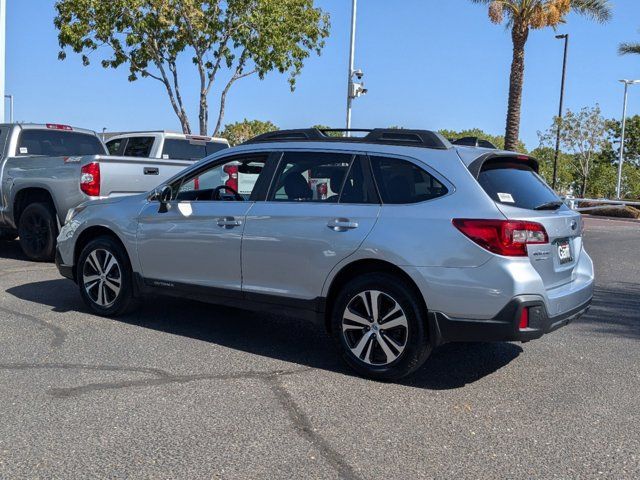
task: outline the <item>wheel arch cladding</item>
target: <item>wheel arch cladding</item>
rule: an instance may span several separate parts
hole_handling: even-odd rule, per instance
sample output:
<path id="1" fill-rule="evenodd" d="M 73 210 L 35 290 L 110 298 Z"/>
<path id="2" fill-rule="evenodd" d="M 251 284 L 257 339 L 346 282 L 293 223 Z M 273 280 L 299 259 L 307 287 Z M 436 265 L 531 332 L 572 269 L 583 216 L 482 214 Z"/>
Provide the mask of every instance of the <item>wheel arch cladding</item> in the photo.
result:
<path id="1" fill-rule="evenodd" d="M 93 226 L 82 231 L 75 243 L 74 252 L 74 274 L 77 280 L 77 274 L 78 260 L 83 250 L 90 241 L 103 236 L 109 237 L 118 243 L 122 248 L 127 257 L 126 259 L 129 263 L 129 267 L 131 267 L 131 260 L 127 249 L 123 242 L 113 230 L 103 226 Z"/>

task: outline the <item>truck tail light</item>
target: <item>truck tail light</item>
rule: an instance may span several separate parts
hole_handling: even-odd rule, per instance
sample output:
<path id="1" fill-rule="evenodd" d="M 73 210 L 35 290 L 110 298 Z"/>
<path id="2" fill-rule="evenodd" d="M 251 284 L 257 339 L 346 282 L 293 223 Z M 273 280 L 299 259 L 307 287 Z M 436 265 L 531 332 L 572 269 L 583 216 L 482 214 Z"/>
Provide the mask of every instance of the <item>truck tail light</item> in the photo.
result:
<path id="1" fill-rule="evenodd" d="M 81 170 L 80 187 L 82 192 L 89 196 L 100 196 L 100 166 L 98 162 L 93 162 L 82 166 Z"/>
<path id="2" fill-rule="evenodd" d="M 545 229 L 540 223 L 522 221 L 502 220 L 460 219 L 454 219 L 452 222 L 455 227 L 477 244 L 489 251 L 504 256 L 527 256 L 527 245 L 534 244 L 546 244 L 549 240 Z"/>
<path id="3" fill-rule="evenodd" d="M 73 131 L 73 129 L 71 126 L 59 124 L 55 124 L 47 123 L 45 128 L 51 129 L 69 131 Z"/>
<path id="4" fill-rule="evenodd" d="M 238 190 L 238 165 L 224 165 L 223 171 L 228 175 L 228 179 L 226 180 L 225 184 L 237 192 Z"/>

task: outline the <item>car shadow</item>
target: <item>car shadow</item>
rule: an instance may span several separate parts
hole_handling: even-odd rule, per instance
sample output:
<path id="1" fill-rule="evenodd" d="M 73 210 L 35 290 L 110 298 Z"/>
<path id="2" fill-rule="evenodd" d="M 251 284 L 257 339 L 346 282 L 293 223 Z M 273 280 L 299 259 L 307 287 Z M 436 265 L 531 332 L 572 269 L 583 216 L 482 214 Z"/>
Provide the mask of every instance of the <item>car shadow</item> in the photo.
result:
<path id="1" fill-rule="evenodd" d="M 120 317 L 116 321 L 208 342 L 257 355 L 348 375 L 355 374 L 339 360 L 331 339 L 322 327 L 302 320 L 167 297 L 154 297 L 144 301 L 136 313 Z M 509 343 L 496 343 L 492 344 L 471 343 L 445 345 L 437 349 L 422 368 L 401 383 L 412 387 L 438 390 L 459 388 L 492 374 L 515 359 L 523 351 L 519 346 Z M 48 305 L 56 312 L 76 311 L 89 313 L 72 282 L 64 279 L 59 279 L 25 284 L 9 288 L 8 293 L 22 300 Z"/>
<path id="2" fill-rule="evenodd" d="M 29 261 L 22 251 L 18 241 L 16 240 L 12 241 L 0 240 L 0 258 L 8 259 L 13 260 L 20 260 Z"/>
<path id="3" fill-rule="evenodd" d="M 577 323 L 585 326 L 595 334 L 615 335 L 621 337 L 640 340 L 640 284 L 631 282 L 611 282 L 595 290 L 593 303 L 588 313 L 581 318 Z"/>

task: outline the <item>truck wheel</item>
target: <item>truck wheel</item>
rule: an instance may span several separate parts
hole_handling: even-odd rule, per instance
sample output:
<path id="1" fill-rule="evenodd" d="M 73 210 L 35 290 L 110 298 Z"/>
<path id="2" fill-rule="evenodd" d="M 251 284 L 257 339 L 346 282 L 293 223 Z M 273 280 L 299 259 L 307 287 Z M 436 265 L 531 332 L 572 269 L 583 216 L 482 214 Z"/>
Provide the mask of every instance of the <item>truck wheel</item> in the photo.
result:
<path id="1" fill-rule="evenodd" d="M 82 251 L 78 259 L 76 276 L 81 295 L 86 305 L 95 313 L 102 316 L 118 316 L 128 312 L 137 306 L 133 296 L 133 289 L 132 270 L 126 251 L 117 241 L 108 236 L 101 236 L 89 242 Z"/>
<path id="2" fill-rule="evenodd" d="M 397 380 L 411 373 L 421 366 L 431 353 L 432 347 L 428 337 L 427 321 L 413 288 L 400 278 L 384 273 L 371 273 L 355 278 L 346 284 L 338 295 L 332 309 L 332 334 L 345 362 L 358 373 L 363 376 L 378 380 Z"/>
<path id="3" fill-rule="evenodd" d="M 25 208 L 19 219 L 18 232 L 21 247 L 24 253 L 30 260 L 44 262 L 53 260 L 55 255 L 56 240 L 57 234 L 57 226 L 55 218 L 55 213 L 49 205 L 42 203 L 32 203 Z"/>

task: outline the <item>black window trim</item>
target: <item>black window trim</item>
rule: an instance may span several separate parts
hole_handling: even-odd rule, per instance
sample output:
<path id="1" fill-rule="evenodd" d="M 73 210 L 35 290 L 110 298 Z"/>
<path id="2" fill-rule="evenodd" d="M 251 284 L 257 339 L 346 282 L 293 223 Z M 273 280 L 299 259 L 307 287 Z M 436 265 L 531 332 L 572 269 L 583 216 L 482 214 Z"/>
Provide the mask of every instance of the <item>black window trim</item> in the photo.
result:
<path id="1" fill-rule="evenodd" d="M 364 206 L 381 205 L 381 198 L 374 181 L 369 159 L 366 152 L 352 150 L 307 148 L 291 148 L 287 149 L 282 149 L 277 151 L 277 160 L 271 173 L 272 177 L 270 183 L 263 201 L 275 204 L 293 204 L 308 205 L 312 204 L 325 205 L 355 205 Z M 281 163 L 285 154 L 293 152 L 305 153 L 338 154 L 350 155 L 352 159 L 350 163 L 349 168 L 341 186 L 340 197 L 337 202 L 294 202 L 282 200 L 278 201 L 273 200 L 276 178 Z M 363 172 L 365 184 L 369 194 L 375 201 L 367 203 L 341 203 L 341 199 L 344 185 L 353 165 L 359 159 L 363 160 L 364 166 Z"/>
<path id="2" fill-rule="evenodd" d="M 445 198 L 455 193 L 456 187 L 442 174 L 430 165 L 418 159 L 395 154 L 391 154 L 384 152 L 373 152 L 367 152 L 368 162 L 370 167 L 372 180 L 375 184 L 379 200 L 381 205 L 402 206 L 409 206 L 420 205 L 429 202 L 431 202 Z M 381 157 L 407 161 L 426 172 L 448 189 L 446 194 L 419 202 L 403 203 L 384 203 L 381 193 L 373 172 L 371 157 Z"/>

